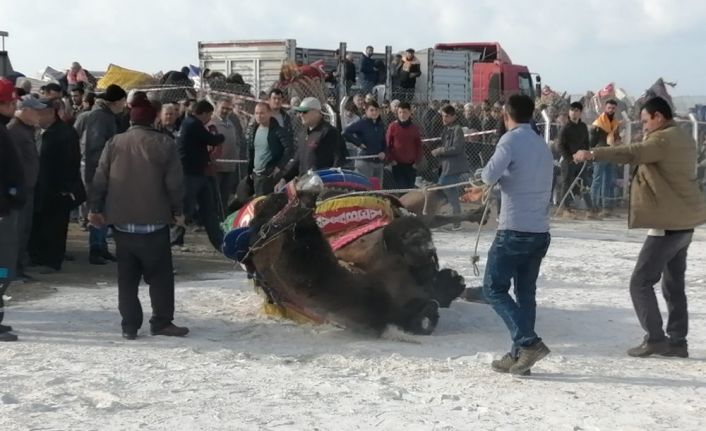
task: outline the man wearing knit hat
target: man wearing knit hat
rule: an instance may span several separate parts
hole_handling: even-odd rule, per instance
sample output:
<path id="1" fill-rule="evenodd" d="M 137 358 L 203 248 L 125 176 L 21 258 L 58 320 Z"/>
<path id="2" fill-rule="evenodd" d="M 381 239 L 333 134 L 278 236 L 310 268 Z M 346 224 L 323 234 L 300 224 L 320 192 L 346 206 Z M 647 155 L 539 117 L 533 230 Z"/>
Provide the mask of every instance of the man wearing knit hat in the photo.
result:
<path id="1" fill-rule="evenodd" d="M 119 85 L 110 85 L 103 94 L 99 95 L 93 109 L 83 122 L 78 132 L 85 144 L 83 159 L 85 163 L 84 181 L 89 194 L 95 172 L 99 159 L 108 140 L 118 133 L 116 115 L 122 112 L 126 105 L 127 94 Z M 110 261 L 115 261 L 115 257 L 108 251 L 107 240 L 107 228 L 90 226 L 89 243 L 90 247 L 89 262 L 96 265 L 102 265 Z"/>
<path id="2" fill-rule="evenodd" d="M 142 308 L 138 296 L 138 288 L 142 277 L 147 282 L 153 311 L 150 321 L 151 335 L 184 336 L 188 333 L 188 328 L 175 326 L 172 322 L 174 317 L 174 277 L 168 224 L 175 223 L 183 225 L 182 213 L 184 190 L 183 171 L 177 147 L 171 138 L 153 128 L 157 113 L 151 103 L 144 97 L 132 101 L 130 114 L 131 126 L 126 132 L 115 136 L 106 144 L 93 179 L 89 201 L 90 212 L 89 219 L 92 225 L 102 227 L 113 225 L 118 267 L 119 310 L 122 317 L 122 333 L 124 338 L 134 340 L 143 322 Z"/>

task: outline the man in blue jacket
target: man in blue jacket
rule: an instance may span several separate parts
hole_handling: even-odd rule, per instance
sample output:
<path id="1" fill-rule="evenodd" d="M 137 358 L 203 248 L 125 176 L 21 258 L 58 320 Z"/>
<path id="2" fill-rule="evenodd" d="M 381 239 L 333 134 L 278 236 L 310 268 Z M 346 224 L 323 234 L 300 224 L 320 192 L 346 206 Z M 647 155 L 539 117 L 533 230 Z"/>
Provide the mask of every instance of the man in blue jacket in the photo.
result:
<path id="1" fill-rule="evenodd" d="M 381 180 L 383 173 L 383 161 L 385 157 L 386 144 L 385 139 L 386 128 L 380 117 L 380 111 L 379 106 L 376 101 L 371 101 L 366 105 L 365 116 L 364 118 L 349 125 L 343 132 L 343 136 L 346 141 L 352 143 L 359 148 L 359 155 L 367 158 L 355 161 L 355 170 L 367 177 L 375 177 Z"/>
<path id="2" fill-rule="evenodd" d="M 553 170 L 553 157 L 545 142 L 531 128 L 529 123 L 534 109 L 534 103 L 528 96 L 514 95 L 508 99 L 503 115 L 507 131 L 498 142 L 495 152 L 482 172 L 482 180 L 487 185 L 498 184 L 501 191 L 502 203 L 497 234 L 489 252 L 483 283 L 484 295 L 496 312 L 503 320 L 510 331 L 512 339 L 512 349 L 502 358 L 491 363 L 494 371 L 523 375 L 529 373 L 531 367 L 551 352 L 534 331 L 536 312 L 536 282 L 542 261 L 550 244 L 549 217 Z M 513 279 L 515 288 L 515 300 L 508 293 Z"/>

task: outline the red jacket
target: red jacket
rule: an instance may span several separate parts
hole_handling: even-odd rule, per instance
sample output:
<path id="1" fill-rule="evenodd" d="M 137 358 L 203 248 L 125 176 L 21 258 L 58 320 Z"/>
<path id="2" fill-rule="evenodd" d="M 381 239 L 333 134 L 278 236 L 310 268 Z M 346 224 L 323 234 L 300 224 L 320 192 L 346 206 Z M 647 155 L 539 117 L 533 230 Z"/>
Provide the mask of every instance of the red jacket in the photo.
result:
<path id="1" fill-rule="evenodd" d="M 394 121 L 389 125 L 386 135 L 386 144 L 387 160 L 391 162 L 393 161 L 402 164 L 412 164 L 421 159 L 422 153 L 422 148 L 421 137 L 419 129 L 415 124 L 410 124 L 404 128 L 398 121 Z"/>

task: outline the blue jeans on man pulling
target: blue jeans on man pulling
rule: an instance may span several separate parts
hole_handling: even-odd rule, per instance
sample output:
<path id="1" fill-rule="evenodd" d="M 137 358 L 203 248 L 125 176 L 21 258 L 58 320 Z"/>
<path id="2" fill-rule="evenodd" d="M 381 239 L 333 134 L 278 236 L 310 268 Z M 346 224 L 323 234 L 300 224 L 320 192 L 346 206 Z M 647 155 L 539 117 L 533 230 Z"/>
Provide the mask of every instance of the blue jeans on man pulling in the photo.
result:
<path id="1" fill-rule="evenodd" d="M 502 319 L 511 333 L 512 343 L 511 354 L 516 358 L 520 348 L 530 346 L 541 340 L 534 330 L 536 317 L 536 282 L 539 272 L 541 263 L 549 247 L 551 238 L 549 233 L 530 233 L 507 230 L 499 230 L 489 252 L 483 283 L 484 297 Z M 514 281 L 514 299 L 510 296 L 509 291 L 512 281 Z"/>

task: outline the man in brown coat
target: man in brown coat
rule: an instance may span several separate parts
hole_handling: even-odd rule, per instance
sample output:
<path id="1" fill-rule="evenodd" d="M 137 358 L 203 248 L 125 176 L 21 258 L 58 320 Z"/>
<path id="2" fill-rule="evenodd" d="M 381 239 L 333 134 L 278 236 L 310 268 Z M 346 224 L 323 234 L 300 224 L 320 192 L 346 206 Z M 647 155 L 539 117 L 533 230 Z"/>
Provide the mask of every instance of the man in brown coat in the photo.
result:
<path id="1" fill-rule="evenodd" d="M 630 291 L 634 307 L 642 327 L 647 332 L 643 344 L 628 350 L 628 356 L 645 357 L 654 354 L 669 356 L 688 357 L 687 339 L 688 319 L 685 283 L 687 252 L 693 236 L 694 228 L 706 222 L 706 202 L 699 188 L 695 174 L 696 150 L 694 143 L 675 123 L 670 105 L 664 99 L 657 97 L 646 102 L 640 115 L 646 135 L 643 142 L 624 146 L 595 148 L 591 151 L 579 151 L 573 156 L 576 163 L 588 160 L 607 161 L 636 166 L 633 172 L 630 193 L 629 228 L 649 228 L 648 236 L 639 255 L 630 283 Z M 669 315 L 665 334 L 663 323 L 653 286 L 662 278 L 662 291 L 668 307 Z"/>
<path id="2" fill-rule="evenodd" d="M 188 333 L 188 328 L 175 326 L 172 322 L 174 311 L 174 276 L 169 234 L 169 223 L 183 224 L 182 212 L 184 191 L 182 167 L 176 144 L 172 139 L 152 127 L 157 114 L 154 108 L 146 98 L 133 102 L 130 114 L 132 126 L 124 133 L 116 135 L 107 144 L 102 154 L 92 183 L 89 220 L 91 224 L 98 227 L 113 225 L 118 267 L 119 308 L 122 318 L 123 338 L 134 340 L 143 320 L 142 308 L 138 296 L 138 287 L 143 276 L 148 285 L 153 312 L 150 321 L 152 335 L 183 336 Z"/>

